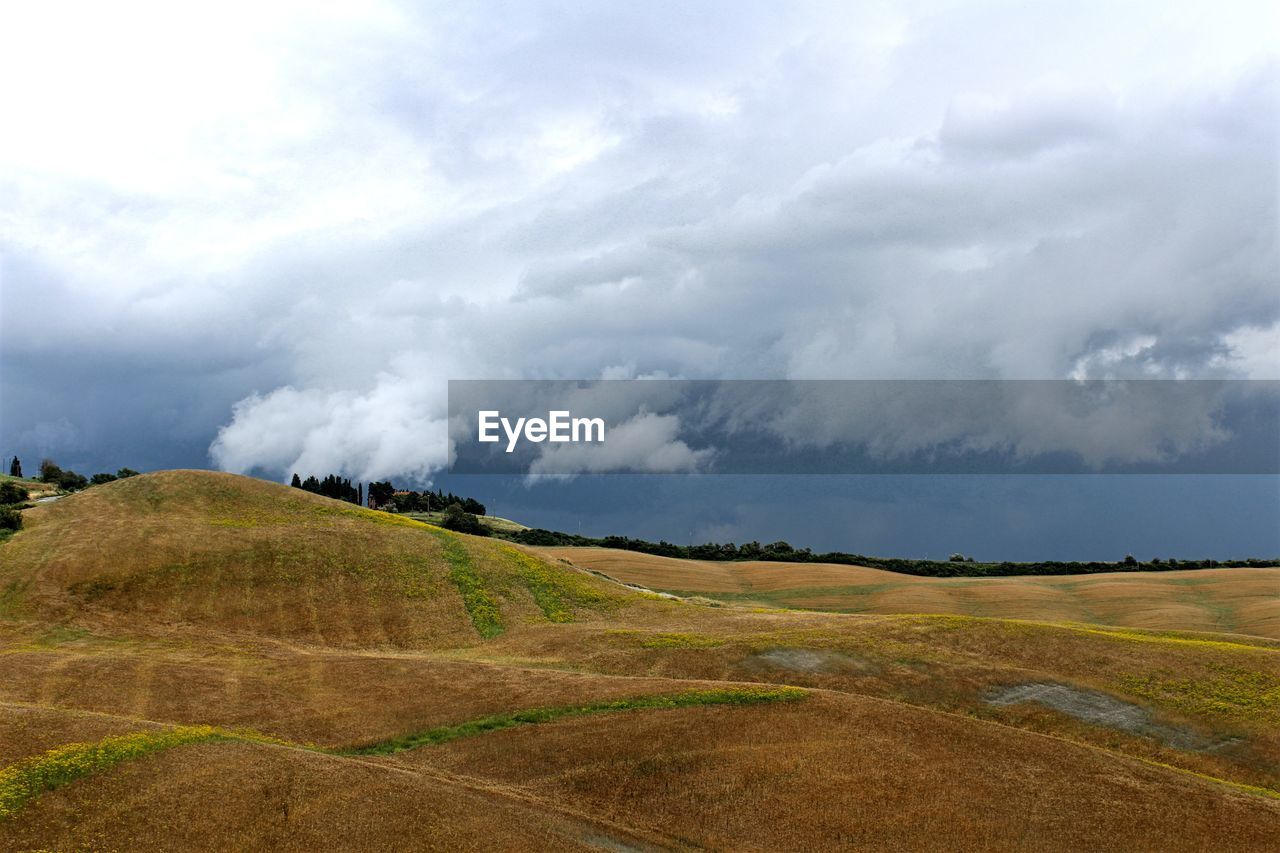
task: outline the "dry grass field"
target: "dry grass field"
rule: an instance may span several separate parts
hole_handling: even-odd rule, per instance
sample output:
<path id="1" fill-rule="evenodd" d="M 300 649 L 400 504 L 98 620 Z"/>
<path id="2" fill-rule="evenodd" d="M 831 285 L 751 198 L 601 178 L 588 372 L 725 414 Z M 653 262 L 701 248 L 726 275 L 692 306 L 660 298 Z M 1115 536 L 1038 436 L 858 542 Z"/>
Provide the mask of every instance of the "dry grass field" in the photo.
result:
<path id="1" fill-rule="evenodd" d="M 112 483 L 24 512 L 25 529 L 0 545 L 0 850 L 355 849 L 726 849 L 1267 850 L 1280 835 L 1280 649 L 1264 594 L 1239 578 L 1142 576 L 971 581 L 949 585 L 849 567 L 679 563 L 610 552 L 543 555 L 247 478 L 203 472 L 163 472 Z M 899 615 L 856 603 L 865 613 L 803 611 L 787 596 L 886 584 L 920 590 Z M 675 600 L 630 589 L 563 563 L 561 557 L 634 583 L 725 599 Z M 1217 612 L 1213 622 L 1177 621 L 1177 604 Z"/>
<path id="2" fill-rule="evenodd" d="M 866 567 L 826 564 L 763 562 L 709 562 L 677 559 L 603 548 L 542 548 L 543 554 L 603 573 L 622 582 L 687 596 L 696 595 L 782 607 L 854 613 L 937 613 L 1066 622 L 1080 622 L 1163 630 L 1226 632 L 1280 639 L 1280 568 L 1238 568 L 1134 573 L 994 578 L 923 578 Z"/>

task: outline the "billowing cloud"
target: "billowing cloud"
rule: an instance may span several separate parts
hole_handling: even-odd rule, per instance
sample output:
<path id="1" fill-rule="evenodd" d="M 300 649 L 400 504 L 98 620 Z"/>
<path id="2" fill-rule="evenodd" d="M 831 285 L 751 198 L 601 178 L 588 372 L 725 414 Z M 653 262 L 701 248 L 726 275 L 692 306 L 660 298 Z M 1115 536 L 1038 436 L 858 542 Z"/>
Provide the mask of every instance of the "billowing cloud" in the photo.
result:
<path id="1" fill-rule="evenodd" d="M 235 404 L 231 422 L 220 430 L 209 452 L 221 469 L 241 473 L 260 468 L 290 472 L 343 471 L 366 481 L 396 475 L 424 480 L 447 463 L 443 420 L 433 415 L 438 409 L 433 385 L 406 380 L 404 376 L 381 374 L 372 390 L 364 394 L 341 390 L 297 389 L 287 386 L 263 395 L 253 395 Z"/>
<path id="2" fill-rule="evenodd" d="M 26 8 L 0 35 L 0 74 L 34 82 L 0 92 L 0 111 L 17 131 L 0 137 L 0 351 L 6 364 L 0 429 L 10 441 L 68 417 L 71 434 L 126 457 L 171 434 L 206 448 L 217 466 L 286 476 L 292 470 L 425 479 L 446 460 L 446 379 L 632 376 L 846 378 L 1280 377 L 1277 188 L 1278 65 L 1261 3 L 860 4 L 668 3 L 634 8 L 380 3 L 227 7 L 192 23 L 163 4 Z"/>
<path id="3" fill-rule="evenodd" d="M 715 454 L 712 448 L 692 448 L 680 438 L 680 424 L 678 416 L 643 413 L 628 419 L 609 430 L 604 442 L 597 444 L 582 443 L 544 444 L 528 468 L 531 476 L 571 476 L 584 473 L 693 473 L 704 469 Z"/>

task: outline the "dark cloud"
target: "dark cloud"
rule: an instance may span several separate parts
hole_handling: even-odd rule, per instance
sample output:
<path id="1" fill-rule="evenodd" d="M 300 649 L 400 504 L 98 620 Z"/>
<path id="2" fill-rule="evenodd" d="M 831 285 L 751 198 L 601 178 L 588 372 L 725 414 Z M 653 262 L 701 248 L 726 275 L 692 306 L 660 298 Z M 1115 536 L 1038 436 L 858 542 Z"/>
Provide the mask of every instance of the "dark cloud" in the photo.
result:
<path id="1" fill-rule="evenodd" d="M 163 6 L 90 14 L 72 31 L 54 10 L 31 6 L 7 26 L 0 74 L 33 82 L 0 95 L 10 132 L 0 139 L 0 346 L 4 443 L 41 445 L 91 466 L 208 463 L 277 475 L 299 465 L 340 468 L 356 476 L 430 476 L 442 461 L 446 378 L 629 376 L 753 377 L 1280 376 L 1277 232 L 1277 63 L 1260 4 L 942 3 L 678 3 L 590 8 L 577 4 L 334 4 L 323 9 L 231 5 L 184 26 Z"/>

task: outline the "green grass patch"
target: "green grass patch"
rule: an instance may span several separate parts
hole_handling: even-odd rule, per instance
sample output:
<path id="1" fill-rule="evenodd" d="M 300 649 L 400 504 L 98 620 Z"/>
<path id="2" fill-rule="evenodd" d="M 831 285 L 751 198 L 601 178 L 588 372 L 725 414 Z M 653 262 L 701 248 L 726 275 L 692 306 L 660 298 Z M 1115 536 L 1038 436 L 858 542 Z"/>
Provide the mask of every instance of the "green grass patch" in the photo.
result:
<path id="1" fill-rule="evenodd" d="M 1280 722 L 1280 677 L 1235 666 L 1211 664 L 1209 668 L 1216 674 L 1207 678 L 1164 679 L 1149 675 L 1122 676 L 1118 681 L 1121 687 L 1132 694 L 1171 705 L 1188 713 L 1258 721 Z"/>
<path id="2" fill-rule="evenodd" d="M 587 580 L 568 569 L 556 568 L 528 554 L 513 548 L 503 548 L 504 552 L 516 565 L 518 574 L 547 619 L 555 623 L 573 622 L 573 607 L 598 607 L 612 603 L 614 599 L 592 587 Z"/>
<path id="3" fill-rule="evenodd" d="M 16 477 L 6 474 L 0 474 L 0 482 L 13 482 L 31 488 L 42 488 L 52 490 L 53 487 L 47 484 L 42 481 L 31 478 L 22 478 Z"/>
<path id="4" fill-rule="evenodd" d="M 93 637 L 92 633 L 87 629 L 81 627 L 69 625 L 52 625 L 40 633 L 35 639 L 33 645 L 44 648 L 52 648 L 84 639 Z"/>
<path id="5" fill-rule="evenodd" d="M 339 515 L 351 517 L 383 525 L 421 529 L 431 529 L 433 526 L 406 516 L 382 511 L 354 507 L 350 508 L 321 505 L 313 508 L 313 512 L 319 515 Z"/>
<path id="6" fill-rule="evenodd" d="M 795 701 L 805 697 L 806 691 L 792 687 L 765 686 L 696 690 L 664 695 L 638 697 L 579 705 L 534 709 L 485 717 L 459 724 L 443 726 L 346 751 L 347 755 L 387 755 L 523 725 L 546 723 L 561 719 L 603 713 L 722 705 L 743 706 L 774 702 Z"/>
<path id="7" fill-rule="evenodd" d="M 1074 623 L 1062 623 L 1060 627 L 1079 632 L 1137 642 L 1172 645 L 1189 646 L 1226 651 L 1275 651 L 1280 650 L 1274 641 L 1264 640 L 1251 641 L 1243 638 L 1230 640 L 1213 639 L 1186 632 L 1158 631 L 1147 631 L 1135 629 L 1120 629 L 1104 628 Z"/>
<path id="8" fill-rule="evenodd" d="M 11 817 L 31 799 L 80 778 L 112 768 L 121 763 L 175 747 L 195 743 L 234 740 L 273 743 L 281 742 L 264 736 L 247 733 L 238 733 L 210 726 L 183 726 L 165 730 L 136 732 L 124 735 L 108 737 L 96 742 L 66 744 L 0 769 L 0 822 Z"/>
<path id="9" fill-rule="evenodd" d="M 468 614 L 477 632 L 485 639 L 496 637 L 504 631 L 500 610 L 492 594 L 472 563 L 469 555 L 458 536 L 442 530 L 431 529 L 441 542 L 445 559 L 450 567 L 449 578 L 459 591 Z"/>
<path id="10" fill-rule="evenodd" d="M 1234 637 L 1230 639 L 1216 639 L 1214 634 L 1204 632 L 1166 631 L 1130 628 L 1115 628 L 1078 622 L 1054 622 L 1038 620 L 953 614 L 902 613 L 898 614 L 876 614 L 895 619 L 916 622 L 923 626 L 929 626 L 942 630 L 958 630 L 973 626 L 998 626 L 1000 630 L 1063 631 L 1102 637 L 1120 641 L 1172 646 L 1196 647 L 1227 652 L 1272 653 L 1280 651 L 1280 642 L 1260 637 Z"/>

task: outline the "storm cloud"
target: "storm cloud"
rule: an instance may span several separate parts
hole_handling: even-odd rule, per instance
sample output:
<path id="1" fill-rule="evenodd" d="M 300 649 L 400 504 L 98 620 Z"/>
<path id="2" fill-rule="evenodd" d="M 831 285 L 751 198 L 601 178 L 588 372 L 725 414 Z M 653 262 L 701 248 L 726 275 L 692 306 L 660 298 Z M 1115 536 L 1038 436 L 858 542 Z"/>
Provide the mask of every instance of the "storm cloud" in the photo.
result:
<path id="1" fill-rule="evenodd" d="M 0 34 L 1 112 L 12 131 L 0 137 L 0 270 L 4 408 L 0 421 L 7 446 L 92 467 L 203 464 L 282 477 L 295 470 L 428 480 L 447 462 L 446 381 L 451 378 L 983 378 L 1280 377 L 1280 258 L 1277 211 L 1280 81 L 1269 4 L 954 3 L 852 4 L 733 3 L 579 4 L 228 4 L 196 13 L 167 4 L 23 8 Z"/>

